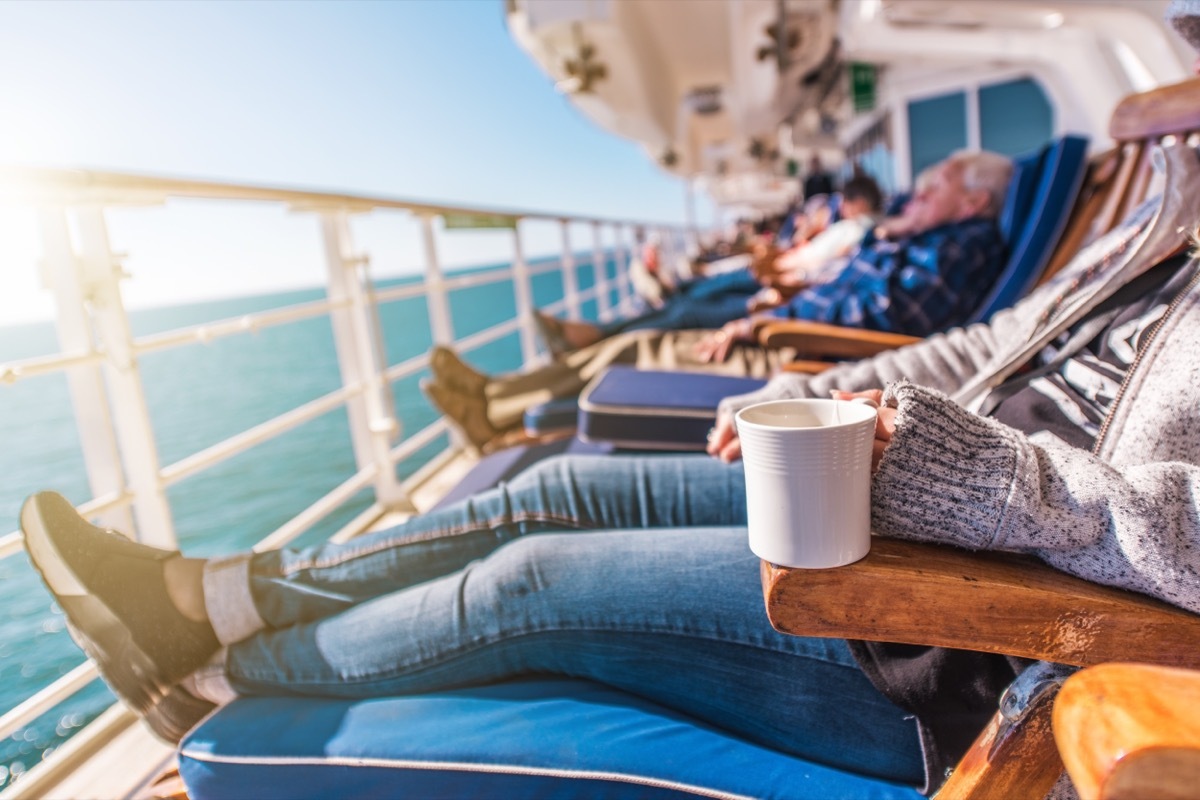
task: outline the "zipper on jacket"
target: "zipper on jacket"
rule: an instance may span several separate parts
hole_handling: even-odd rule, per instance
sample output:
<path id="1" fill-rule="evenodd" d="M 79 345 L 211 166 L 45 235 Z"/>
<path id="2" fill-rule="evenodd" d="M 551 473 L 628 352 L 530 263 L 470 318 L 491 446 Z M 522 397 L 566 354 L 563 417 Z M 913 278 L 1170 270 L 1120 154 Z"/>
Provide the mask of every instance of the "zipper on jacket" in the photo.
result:
<path id="1" fill-rule="evenodd" d="M 1171 302 L 1162 316 L 1147 333 L 1145 339 L 1128 369 L 1097 435 L 1092 450 L 1092 455 L 1098 455 L 1103 444 L 1117 409 L 1124 397 L 1133 375 L 1141 363 L 1146 352 L 1167 320 L 1184 300 L 1200 283 L 1200 257 L 1195 257 L 1189 264 L 1194 274 L 1184 287 Z"/>

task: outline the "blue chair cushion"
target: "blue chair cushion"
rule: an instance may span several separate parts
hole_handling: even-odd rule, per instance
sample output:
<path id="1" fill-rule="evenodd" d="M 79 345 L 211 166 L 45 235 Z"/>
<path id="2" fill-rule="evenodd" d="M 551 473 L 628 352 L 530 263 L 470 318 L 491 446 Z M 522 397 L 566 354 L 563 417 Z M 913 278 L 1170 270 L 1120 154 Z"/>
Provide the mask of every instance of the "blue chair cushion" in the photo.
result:
<path id="1" fill-rule="evenodd" d="M 760 747 L 652 703 L 592 682 L 561 678 L 542 678 L 414 696 L 353 700 L 298 698 L 241 698 L 206 720 L 182 742 L 178 766 L 192 800 L 252 797 L 262 800 L 345 797 L 364 798 L 469 798 L 572 799 L 713 797 L 794 800 L 915 800 L 921 796 L 911 788 L 843 772 Z"/>
<path id="2" fill-rule="evenodd" d="M 998 311 L 1012 305 L 1029 292 L 1043 273 L 1065 228 L 1086 171 L 1088 140 L 1084 137 L 1068 135 L 1054 140 L 1037 155 L 1017 160 L 1015 171 L 1000 219 L 1001 228 L 1009 245 L 1009 259 L 1004 269 L 966 324 L 985 322 Z"/>
<path id="3" fill-rule="evenodd" d="M 715 422 L 717 406 L 723 398 L 756 390 L 766 383 L 759 379 L 684 372 L 641 370 L 625 365 L 614 365 L 591 381 L 580 396 L 578 437 L 586 441 L 610 443 L 619 448 L 634 449 L 700 451 L 704 449 L 707 433 Z"/>
<path id="4" fill-rule="evenodd" d="M 527 434 L 535 436 L 568 429 L 573 429 L 577 426 L 578 408 L 578 397 L 570 397 L 553 400 L 530 407 L 523 414 L 523 425 Z"/>
<path id="5" fill-rule="evenodd" d="M 526 468 L 543 459 L 559 454 L 600 454 L 612 452 L 612 447 L 604 444 L 583 442 L 572 437 L 544 444 L 524 445 L 507 448 L 485 456 L 470 469 L 465 476 L 428 511 L 438 510 L 485 490 L 491 489 L 502 481 L 509 480 Z"/>
<path id="6" fill-rule="evenodd" d="M 1034 195 L 1040 179 L 1045 153 L 1045 149 L 1013 160 L 1013 171 L 1005 197 L 1005 201 L 998 219 L 998 226 L 1005 241 L 1011 245 L 1014 238 L 1022 232 L 1030 215 L 1034 202 Z"/>

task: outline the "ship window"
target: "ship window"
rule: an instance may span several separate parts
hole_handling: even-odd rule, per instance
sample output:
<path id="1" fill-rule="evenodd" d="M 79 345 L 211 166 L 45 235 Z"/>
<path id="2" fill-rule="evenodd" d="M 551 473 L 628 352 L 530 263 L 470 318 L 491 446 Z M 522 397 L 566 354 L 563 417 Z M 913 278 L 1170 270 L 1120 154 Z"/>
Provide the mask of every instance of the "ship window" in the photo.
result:
<path id="1" fill-rule="evenodd" d="M 968 145 L 966 117 L 966 95 L 960 91 L 909 103 L 908 111 L 911 149 L 911 167 L 913 177 L 925 168 L 945 158 L 951 153 Z"/>
<path id="2" fill-rule="evenodd" d="M 1022 155 L 1041 147 L 1051 139 L 1053 134 L 1053 112 L 1046 95 L 1035 81 L 1025 78 L 980 88 L 979 97 L 981 148 L 1010 156 Z"/>

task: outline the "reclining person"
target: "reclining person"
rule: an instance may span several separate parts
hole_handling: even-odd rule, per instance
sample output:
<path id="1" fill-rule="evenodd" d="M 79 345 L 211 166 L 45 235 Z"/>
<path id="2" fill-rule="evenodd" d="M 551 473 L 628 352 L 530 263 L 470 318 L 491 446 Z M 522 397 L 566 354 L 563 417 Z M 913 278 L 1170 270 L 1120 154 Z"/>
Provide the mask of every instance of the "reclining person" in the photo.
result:
<path id="1" fill-rule="evenodd" d="M 786 313 L 813 320 L 923 336 L 950 328 L 966 320 L 1004 267 L 1006 248 L 994 223 L 1012 173 L 1009 159 L 987 152 L 961 152 L 932 167 L 922 189 L 906 209 L 906 235 L 894 240 L 875 239 L 859 249 L 839 275 L 828 283 L 798 293 L 784 308 Z M 531 371 L 494 377 L 475 371 L 443 347 L 430 353 L 434 379 L 421 385 L 435 405 L 480 449 L 502 432 L 519 424 L 527 408 L 555 399 L 577 396 L 590 379 L 614 364 L 632 364 L 645 369 L 680 369 L 766 378 L 794 354 L 757 347 L 747 342 L 742 319 L 718 331 L 631 331 L 604 339 Z"/>
<path id="2" fill-rule="evenodd" d="M 198 560 L 131 542 L 86 524 L 60 496 L 42 493 L 27 501 L 21 516 L 29 554 L 71 621 L 72 631 L 116 693 L 168 740 L 176 740 L 215 705 L 239 695 L 374 696 L 431 691 L 539 672 L 584 677 L 637 694 L 772 748 L 841 769 L 934 789 L 992 711 L 1015 666 L 998 655 L 906 647 L 901 670 L 888 646 L 786 636 L 773 631 L 763 613 L 757 561 L 747 550 L 741 465 L 701 456 L 561 459 L 450 508 L 344 544 Z M 1181 225 L 1199 218 L 1200 161 L 1182 144 L 1167 151 L 1166 195 L 1159 211 L 1145 205 L 1120 229 L 1086 250 L 1055 280 L 994 320 L 816 376 L 778 376 L 758 397 L 856 393 L 887 385 L 877 429 L 871 527 L 879 535 L 1029 553 L 1070 574 L 1152 596 L 1200 613 L 1200 384 L 1194 344 L 1200 333 L 1200 262 L 1177 257 Z M 736 442 L 724 422 L 712 451 L 735 457 Z M 1122 392 L 1094 391 L 1105 381 L 1120 383 Z M 1042 366 L 1015 378 L 1030 361 Z"/>
<path id="3" fill-rule="evenodd" d="M 926 336 L 964 322 L 974 310 L 980 296 L 987 292 L 1003 267 L 1006 254 L 995 222 L 1003 205 L 1012 169 L 1011 161 L 991 152 L 961 152 L 925 170 L 901 216 L 869 234 L 844 270 L 834 280 L 809 287 L 764 316 L 804 320 L 919 336 Z M 700 360 L 723 360 L 733 343 L 752 341 L 756 316 L 731 321 L 696 346 Z"/>
<path id="4" fill-rule="evenodd" d="M 882 195 L 876 183 L 867 176 L 847 181 L 842 197 L 841 218 L 810 239 L 773 258 L 759 270 L 749 267 L 716 276 L 700 278 L 681 285 L 675 293 L 665 297 L 660 307 L 629 319 L 599 324 L 581 321 L 559 320 L 539 312 L 534 316 L 549 351 L 557 357 L 623 332 L 635 330 L 675 330 L 717 328 L 732 320 L 744 317 L 751 309 L 751 303 L 766 289 L 774 291 L 775 304 L 782 302 L 784 292 L 792 294 L 802 286 L 834 279 L 847 262 L 850 254 L 869 232 L 882 205 Z"/>

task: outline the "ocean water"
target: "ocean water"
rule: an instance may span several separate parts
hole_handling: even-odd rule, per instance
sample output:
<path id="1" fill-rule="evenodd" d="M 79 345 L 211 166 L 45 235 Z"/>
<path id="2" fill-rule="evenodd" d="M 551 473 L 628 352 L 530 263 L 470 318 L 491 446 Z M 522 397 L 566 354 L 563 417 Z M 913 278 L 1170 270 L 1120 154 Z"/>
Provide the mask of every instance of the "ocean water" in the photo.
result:
<path id="1" fill-rule="evenodd" d="M 319 317 L 250 333 L 144 354 L 139 364 L 161 462 L 165 466 L 337 388 L 340 382 L 329 318 Z M 180 546 L 188 554 L 209 556 L 246 549 L 355 472 L 344 409 L 338 409 L 171 487 L 168 493 Z M 44 489 L 58 490 L 78 505 L 90 497 L 65 377 L 55 373 L 0 386 L 0 536 L 17 529 L 20 504 L 28 494 Z M 69 638 L 63 616 L 22 553 L 0 561 L 0 714 L 82 663 L 83 655 Z M 0 743 L 0 789 L 6 787 L 114 701 L 98 680 L 86 690 Z M 139 336 L 323 298 L 323 288 L 131 312 L 133 332 Z M 454 291 L 449 297 L 455 334 L 462 338 L 516 316 L 511 281 Z M 380 314 L 389 364 L 425 352 L 432 343 L 425 300 L 420 297 L 381 305 Z M 58 347 L 52 323 L 0 327 L 0 363 L 54 353 Z M 416 385 L 425 372 L 393 384 L 396 414 L 405 432 L 416 432 L 437 418 Z M 521 366 L 519 339 L 513 334 L 464 355 L 487 372 L 504 372 Z M 367 491 L 302 539 L 301 544 L 331 534 L 371 502 Z M 533 277 L 534 305 L 545 306 L 562 298 L 561 275 L 551 272 Z M 443 439 L 397 467 L 404 478 L 446 446 Z M 596 274 L 586 254 L 576 258 L 580 289 L 593 287 Z M 583 307 L 584 318 L 596 319 L 597 305 L 593 300 Z M 603 265 L 610 278 L 616 277 L 612 260 Z M 382 287 L 417 279 L 380 281 Z"/>

